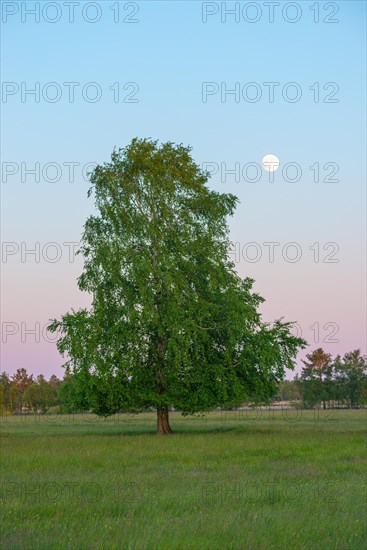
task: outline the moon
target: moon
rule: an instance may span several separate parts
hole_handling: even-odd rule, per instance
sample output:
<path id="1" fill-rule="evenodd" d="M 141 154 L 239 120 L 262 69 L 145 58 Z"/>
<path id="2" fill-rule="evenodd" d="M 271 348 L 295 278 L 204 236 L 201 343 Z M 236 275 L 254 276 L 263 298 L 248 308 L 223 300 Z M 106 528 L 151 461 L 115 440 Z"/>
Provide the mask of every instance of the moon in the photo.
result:
<path id="1" fill-rule="evenodd" d="M 280 164 L 279 158 L 276 155 L 272 154 L 268 154 L 262 158 L 262 165 L 264 169 L 268 172 L 275 172 L 278 168 Z"/>

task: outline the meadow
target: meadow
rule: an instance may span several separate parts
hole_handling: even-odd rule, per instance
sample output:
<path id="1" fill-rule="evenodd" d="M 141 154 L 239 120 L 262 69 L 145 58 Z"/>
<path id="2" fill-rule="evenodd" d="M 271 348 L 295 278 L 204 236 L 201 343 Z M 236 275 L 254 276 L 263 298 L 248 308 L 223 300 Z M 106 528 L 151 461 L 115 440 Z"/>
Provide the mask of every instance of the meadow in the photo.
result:
<path id="1" fill-rule="evenodd" d="M 3 549 L 201 549 L 262 549 L 342 549 L 361 550 L 367 547 L 366 506 L 366 410 L 346 411 L 262 411 L 215 412 L 204 417 L 184 418 L 178 413 L 171 413 L 171 425 L 176 434 L 172 436 L 155 436 L 155 414 L 121 415 L 103 420 L 91 415 L 35 416 L 8 416 L 1 419 L 1 544 Z"/>

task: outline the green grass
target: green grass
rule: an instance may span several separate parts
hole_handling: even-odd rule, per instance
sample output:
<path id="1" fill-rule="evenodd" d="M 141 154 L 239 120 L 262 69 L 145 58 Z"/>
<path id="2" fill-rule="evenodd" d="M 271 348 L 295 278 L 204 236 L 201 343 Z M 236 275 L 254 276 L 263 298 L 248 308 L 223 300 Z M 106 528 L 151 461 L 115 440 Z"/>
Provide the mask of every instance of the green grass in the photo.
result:
<path id="1" fill-rule="evenodd" d="M 367 548 L 366 509 L 366 470 L 364 461 L 366 452 L 366 411 L 338 411 L 334 414 L 312 411 L 288 412 L 288 419 L 280 412 L 262 411 L 261 416 L 254 413 L 213 413 L 204 418 L 183 418 L 178 414 L 171 414 L 171 425 L 176 433 L 171 437 L 155 437 L 155 416 L 148 414 L 132 417 L 122 416 L 104 421 L 91 416 L 59 417 L 6 417 L 2 419 L 1 458 L 2 512 L 1 516 L 2 548 L 7 549 L 206 549 L 297 549 L 342 549 L 361 550 Z"/>

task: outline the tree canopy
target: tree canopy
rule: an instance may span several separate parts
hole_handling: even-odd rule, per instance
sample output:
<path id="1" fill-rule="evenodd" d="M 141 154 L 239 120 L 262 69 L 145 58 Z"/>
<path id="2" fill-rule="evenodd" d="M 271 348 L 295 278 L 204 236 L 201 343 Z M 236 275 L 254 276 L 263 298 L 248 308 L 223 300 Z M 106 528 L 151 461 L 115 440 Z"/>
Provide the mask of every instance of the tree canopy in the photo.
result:
<path id="1" fill-rule="evenodd" d="M 127 147 L 113 151 L 110 162 L 96 167 L 90 177 L 98 215 L 90 216 L 85 223 L 80 252 L 84 259 L 84 270 L 78 280 L 79 288 L 93 296 L 91 309 L 74 310 L 51 323 L 50 330 L 62 332 L 57 348 L 68 355 L 67 365 L 72 370 L 80 400 L 90 410 L 99 415 L 110 415 L 122 410 L 138 411 L 151 407 L 157 410 L 157 433 L 170 433 L 168 411 L 172 406 L 186 414 L 208 411 L 215 407 L 269 399 L 275 394 L 277 383 L 284 378 L 286 368 L 293 368 L 298 349 L 305 346 L 305 341 L 291 334 L 292 324 L 278 320 L 271 325 L 263 322 L 258 309 L 264 299 L 252 290 L 253 279 L 241 279 L 229 257 L 230 244 L 227 218 L 234 213 L 238 200 L 234 195 L 215 192 L 206 185 L 210 176 L 193 161 L 189 147 L 145 139 L 134 139 Z"/>
<path id="2" fill-rule="evenodd" d="M 302 370 L 300 378 L 295 379 L 294 383 L 300 392 L 304 407 L 313 408 L 322 404 L 323 408 L 342 407 L 356 408 L 367 404 L 367 357 L 358 349 L 345 353 L 343 357 L 337 355 L 334 359 L 320 347 L 306 356 L 307 360 L 303 362 L 305 366 Z"/>
<path id="3" fill-rule="evenodd" d="M 311 405 L 315 404 L 320 399 L 323 403 L 323 408 L 326 409 L 326 402 L 330 393 L 331 380 L 333 367 L 332 364 L 332 357 L 321 348 L 318 348 L 311 353 L 306 355 L 306 360 L 301 361 L 306 365 L 302 370 L 301 379 L 304 384 L 304 400 Z"/>

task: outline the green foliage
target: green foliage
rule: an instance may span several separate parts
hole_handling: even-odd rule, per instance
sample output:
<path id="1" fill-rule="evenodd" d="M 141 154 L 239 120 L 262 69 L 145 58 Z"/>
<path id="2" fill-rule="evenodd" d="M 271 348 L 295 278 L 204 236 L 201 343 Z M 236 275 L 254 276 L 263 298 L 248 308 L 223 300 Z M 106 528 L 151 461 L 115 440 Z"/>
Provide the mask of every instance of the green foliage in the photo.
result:
<path id="1" fill-rule="evenodd" d="M 345 354 L 342 359 L 339 355 L 333 360 L 330 354 L 327 354 L 320 348 L 307 355 L 307 361 L 304 361 L 305 366 L 302 371 L 300 378 L 296 381 L 301 393 L 304 406 L 312 408 L 321 404 L 325 408 L 332 406 L 342 406 L 354 408 L 367 404 L 367 358 L 361 354 L 360 350 L 355 350 Z"/>
<path id="2" fill-rule="evenodd" d="M 281 382 L 278 386 L 278 391 L 276 397 L 276 401 L 285 401 L 296 402 L 300 401 L 301 397 L 299 388 L 297 382 L 297 377 L 293 380 L 285 380 Z"/>
<path id="3" fill-rule="evenodd" d="M 27 389 L 33 382 L 33 376 L 28 374 L 25 368 L 18 368 L 15 374 L 9 379 L 6 373 L 3 373 L 2 383 L 4 390 L 4 399 L 6 403 L 6 407 L 12 412 L 22 412 L 24 395 Z"/>
<path id="4" fill-rule="evenodd" d="M 30 410 L 34 412 L 40 412 L 44 414 L 52 405 L 56 403 L 56 391 L 54 387 L 48 382 L 46 380 L 43 375 L 39 375 L 34 383 L 28 386 L 24 394 L 23 401 L 24 405 Z"/>
<path id="5" fill-rule="evenodd" d="M 360 350 L 355 350 L 345 354 L 342 359 L 339 355 L 335 360 L 334 364 L 335 382 L 335 398 L 339 401 L 346 402 L 351 409 L 367 403 L 367 358 L 361 354 Z"/>
<path id="6" fill-rule="evenodd" d="M 84 270 L 78 281 L 79 288 L 91 294 L 93 299 L 91 310 L 72 311 L 50 325 L 50 330 L 63 333 L 57 348 L 69 358 L 67 362 L 75 377 L 74 394 L 87 409 L 104 416 L 123 410 L 137 411 L 152 407 L 163 410 L 173 406 L 186 414 L 209 410 L 219 405 L 268 400 L 276 393 L 276 383 L 283 379 L 286 368 L 293 368 L 298 348 L 306 346 L 304 341 L 291 335 L 291 324 L 278 320 L 271 326 L 264 323 L 257 309 L 264 299 L 252 290 L 253 279 L 241 280 L 229 258 L 230 243 L 226 218 L 234 213 L 237 197 L 212 191 L 206 185 L 209 176 L 190 157 L 190 148 L 170 143 L 159 145 L 157 141 L 134 139 L 128 147 L 113 152 L 110 162 L 97 167 L 90 177 L 99 215 L 86 220 L 80 252 L 84 259 Z"/>
<path id="7" fill-rule="evenodd" d="M 52 406 L 58 404 L 58 398 L 60 382 L 54 374 L 48 382 L 43 375 L 39 375 L 35 380 L 31 374 L 29 376 L 25 368 L 20 368 L 10 379 L 6 372 L 1 373 L 0 378 L 0 412 L 5 415 L 11 413 L 27 413 L 31 412 L 44 413 Z"/>
<path id="8" fill-rule="evenodd" d="M 322 348 L 318 348 L 311 353 L 306 355 L 308 361 L 303 361 L 305 366 L 302 371 L 301 378 L 303 385 L 303 398 L 306 405 L 312 407 L 321 401 L 324 409 L 326 407 L 326 403 L 331 397 L 332 358 L 330 354 L 325 353 Z"/>
<path id="9" fill-rule="evenodd" d="M 6 372 L 2 372 L 0 375 L 0 414 L 5 415 L 13 411 L 11 396 L 11 391 L 12 387 L 8 376 Z"/>
<path id="10" fill-rule="evenodd" d="M 77 383 L 76 377 L 71 374 L 69 366 L 67 367 L 63 381 L 59 384 L 58 391 L 58 398 L 59 412 L 62 414 L 69 413 L 80 412 L 87 409 L 83 400 L 83 395 L 81 395 L 79 390 L 83 387 Z"/>

